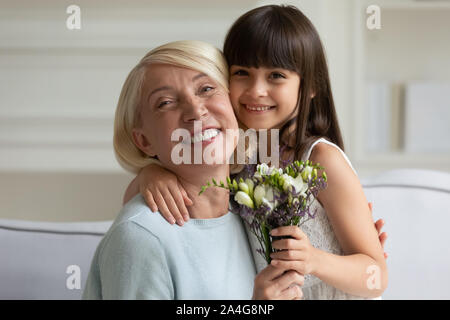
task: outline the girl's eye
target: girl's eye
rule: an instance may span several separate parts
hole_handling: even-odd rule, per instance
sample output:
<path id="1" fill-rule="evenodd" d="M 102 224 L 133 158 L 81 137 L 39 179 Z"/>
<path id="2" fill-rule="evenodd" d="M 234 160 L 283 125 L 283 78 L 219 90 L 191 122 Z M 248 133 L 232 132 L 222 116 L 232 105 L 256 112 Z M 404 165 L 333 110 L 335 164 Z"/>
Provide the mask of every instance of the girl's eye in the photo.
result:
<path id="1" fill-rule="evenodd" d="M 248 75 L 248 72 L 244 70 L 240 69 L 233 73 L 233 75 L 244 76 Z"/>
<path id="2" fill-rule="evenodd" d="M 282 74 L 278 72 L 274 72 L 272 73 L 271 73 L 270 77 L 274 79 L 277 79 L 284 78 L 286 77 Z"/>

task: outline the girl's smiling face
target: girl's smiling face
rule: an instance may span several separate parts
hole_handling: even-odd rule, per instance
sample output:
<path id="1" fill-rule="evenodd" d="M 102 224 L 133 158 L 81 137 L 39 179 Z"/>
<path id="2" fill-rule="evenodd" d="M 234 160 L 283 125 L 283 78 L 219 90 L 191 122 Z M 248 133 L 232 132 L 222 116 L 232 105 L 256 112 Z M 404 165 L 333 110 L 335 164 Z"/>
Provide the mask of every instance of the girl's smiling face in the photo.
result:
<path id="1" fill-rule="evenodd" d="M 296 115 L 298 111 L 296 107 L 298 99 L 300 82 L 300 77 L 296 72 L 280 68 L 271 68 L 261 67 L 257 68 L 232 65 L 230 69 L 230 97 L 236 116 L 247 128 L 264 129 L 281 128 L 283 124 Z"/>

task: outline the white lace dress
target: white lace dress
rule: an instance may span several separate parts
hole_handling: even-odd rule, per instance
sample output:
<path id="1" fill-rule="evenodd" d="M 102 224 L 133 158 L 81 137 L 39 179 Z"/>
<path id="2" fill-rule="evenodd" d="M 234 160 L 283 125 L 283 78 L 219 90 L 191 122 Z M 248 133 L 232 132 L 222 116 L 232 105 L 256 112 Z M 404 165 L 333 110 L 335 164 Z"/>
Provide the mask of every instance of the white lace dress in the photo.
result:
<path id="1" fill-rule="evenodd" d="M 309 220 L 302 224 L 301 229 L 307 235 L 310 242 L 315 248 L 338 255 L 343 255 L 343 251 L 336 237 L 323 207 L 317 200 L 314 200 L 312 206 L 313 212 L 317 209 L 315 218 Z M 302 288 L 305 300 L 359 300 L 368 299 L 362 297 L 351 295 L 340 290 L 326 283 L 314 276 L 310 275 L 306 275 L 304 284 Z M 248 234 L 257 270 L 258 273 L 267 266 L 266 261 L 256 251 L 259 246 L 257 238 L 247 229 Z M 319 143 L 325 143 L 333 146 L 340 150 L 346 160 L 355 172 L 356 172 L 344 152 L 336 145 L 322 138 L 314 142 L 304 155 L 301 160 L 308 160 L 314 147 Z"/>

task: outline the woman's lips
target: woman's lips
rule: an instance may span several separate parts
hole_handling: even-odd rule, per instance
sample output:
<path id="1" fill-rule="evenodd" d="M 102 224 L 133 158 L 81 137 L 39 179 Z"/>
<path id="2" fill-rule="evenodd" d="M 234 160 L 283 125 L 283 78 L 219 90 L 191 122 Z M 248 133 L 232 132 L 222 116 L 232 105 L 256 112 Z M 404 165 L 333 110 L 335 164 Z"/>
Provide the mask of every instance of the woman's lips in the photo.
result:
<path id="1" fill-rule="evenodd" d="M 222 130 L 215 128 L 210 128 L 192 136 L 191 137 L 191 143 L 195 145 L 201 142 L 203 147 L 213 142 L 222 134 Z"/>

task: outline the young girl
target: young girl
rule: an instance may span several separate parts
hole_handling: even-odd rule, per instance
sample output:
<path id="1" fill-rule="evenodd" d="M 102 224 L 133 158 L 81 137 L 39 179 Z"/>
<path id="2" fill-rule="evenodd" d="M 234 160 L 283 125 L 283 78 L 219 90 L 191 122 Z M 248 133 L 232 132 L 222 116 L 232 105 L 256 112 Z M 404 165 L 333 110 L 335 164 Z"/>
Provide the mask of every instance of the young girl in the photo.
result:
<path id="1" fill-rule="evenodd" d="M 296 7 L 271 5 L 254 9 L 241 16 L 232 26 L 225 40 L 224 53 L 230 68 L 230 98 L 236 115 L 242 128 L 267 129 L 280 129 L 280 143 L 283 147 L 282 160 L 310 160 L 323 166 L 328 176 L 328 187 L 321 192 L 313 204 L 317 210 L 315 218 L 304 223 L 301 227 L 281 227 L 271 231 L 274 236 L 290 236 L 294 239 L 275 240 L 272 247 L 281 250 L 272 254 L 273 266 L 288 267 L 306 276 L 303 288 L 304 299 L 354 299 L 379 297 L 387 286 L 387 269 L 382 247 L 386 234 L 378 235 L 382 222 L 375 223 L 378 231 L 374 228 L 370 209 L 355 171 L 345 154 L 332 96 L 325 55 L 319 36 L 311 22 Z M 156 165 L 150 165 L 139 173 L 128 189 L 124 199 L 129 199 L 140 190 L 153 212 L 158 210 L 172 223 L 182 224 L 190 218 L 187 207 L 192 203 L 171 173 Z M 264 267 L 264 261 L 255 254 L 258 271 Z M 294 243 L 296 250 L 286 250 L 287 242 Z"/>

